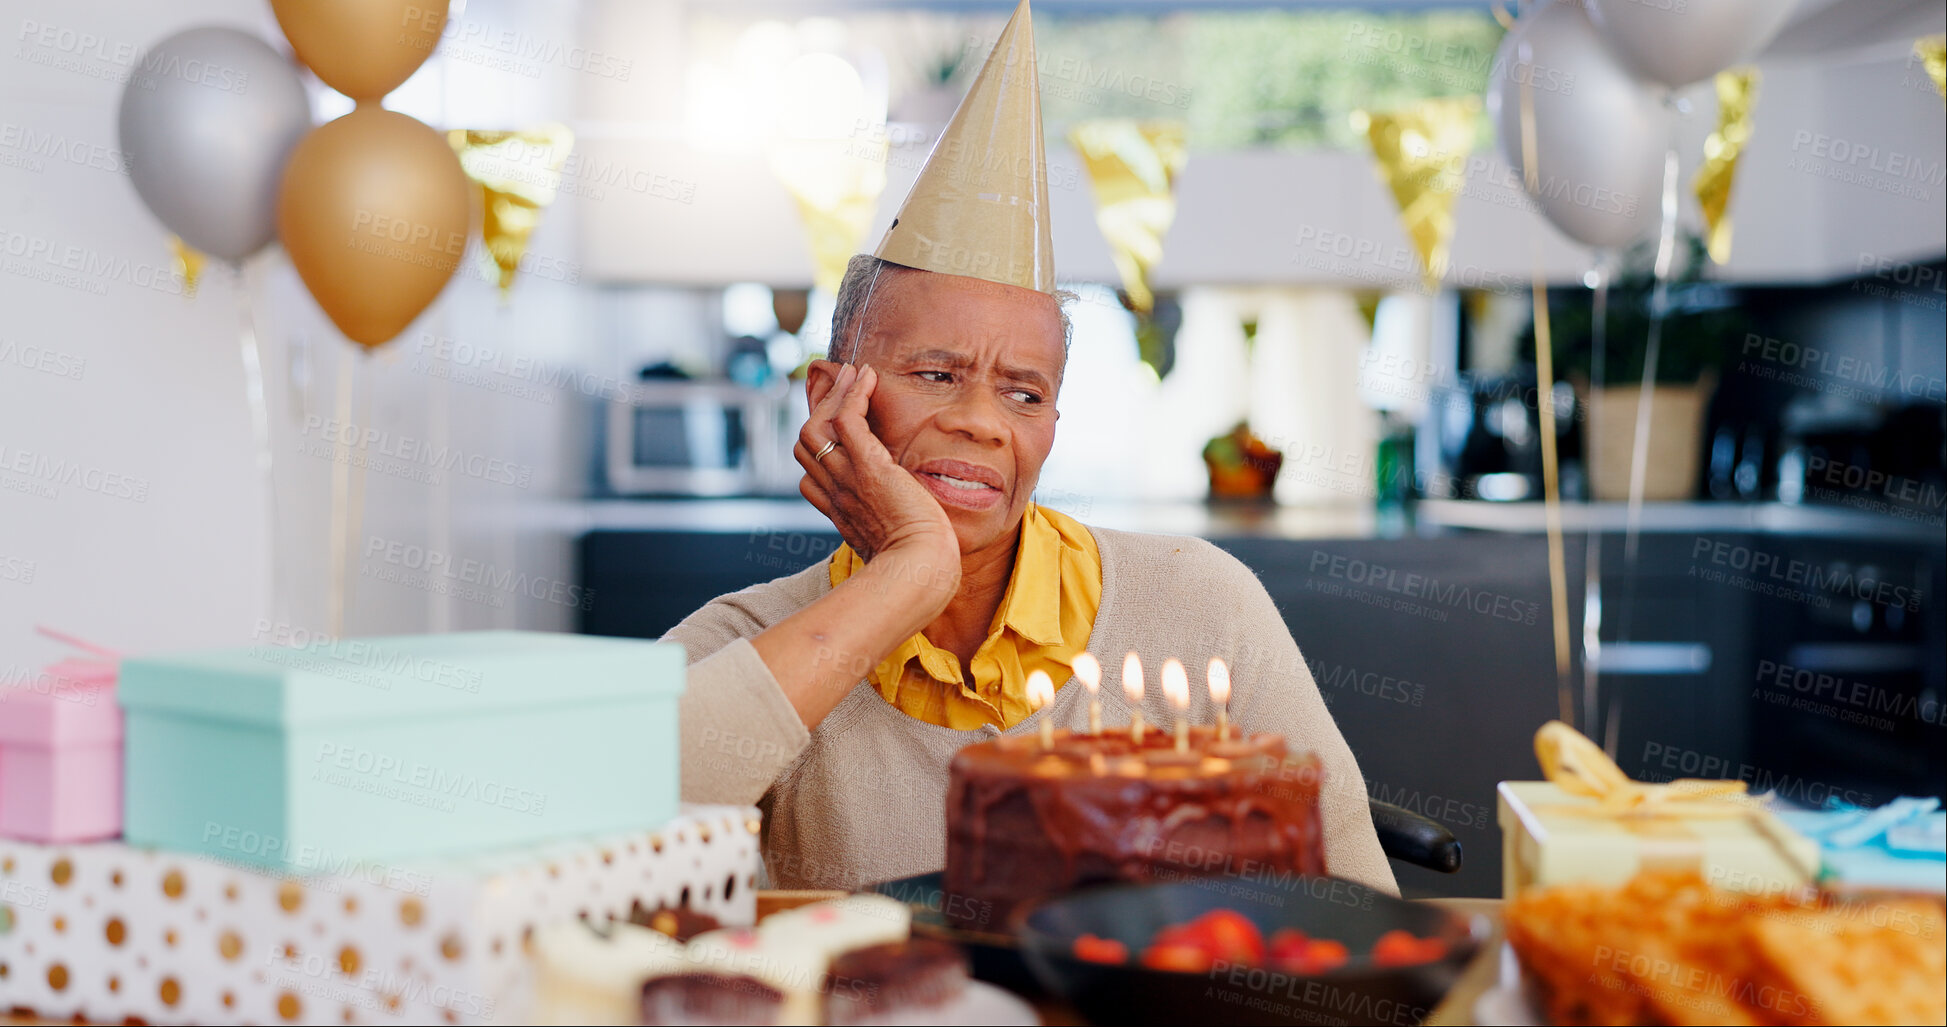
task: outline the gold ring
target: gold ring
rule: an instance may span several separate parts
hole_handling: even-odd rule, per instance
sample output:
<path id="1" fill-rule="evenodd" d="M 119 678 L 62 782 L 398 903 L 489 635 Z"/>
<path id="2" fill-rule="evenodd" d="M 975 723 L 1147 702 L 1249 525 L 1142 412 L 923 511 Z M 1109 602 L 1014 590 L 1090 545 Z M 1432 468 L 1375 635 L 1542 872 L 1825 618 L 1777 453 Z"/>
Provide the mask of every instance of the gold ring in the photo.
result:
<path id="1" fill-rule="evenodd" d="M 834 439 L 826 442 L 814 455 L 814 460 L 821 463 L 824 458 L 837 447 L 838 442 Z"/>

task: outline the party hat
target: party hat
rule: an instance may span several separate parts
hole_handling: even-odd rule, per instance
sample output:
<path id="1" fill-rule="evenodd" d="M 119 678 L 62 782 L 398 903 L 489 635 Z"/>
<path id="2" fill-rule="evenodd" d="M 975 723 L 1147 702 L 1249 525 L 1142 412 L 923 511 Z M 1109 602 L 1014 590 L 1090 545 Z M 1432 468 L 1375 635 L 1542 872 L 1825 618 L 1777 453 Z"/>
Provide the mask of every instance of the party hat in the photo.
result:
<path id="1" fill-rule="evenodd" d="M 965 276 L 1052 293 L 1055 288 L 1046 169 L 1031 18 L 1027 0 L 1021 0 L 972 86 L 933 149 L 875 255 L 895 263 L 934 272 Z"/>

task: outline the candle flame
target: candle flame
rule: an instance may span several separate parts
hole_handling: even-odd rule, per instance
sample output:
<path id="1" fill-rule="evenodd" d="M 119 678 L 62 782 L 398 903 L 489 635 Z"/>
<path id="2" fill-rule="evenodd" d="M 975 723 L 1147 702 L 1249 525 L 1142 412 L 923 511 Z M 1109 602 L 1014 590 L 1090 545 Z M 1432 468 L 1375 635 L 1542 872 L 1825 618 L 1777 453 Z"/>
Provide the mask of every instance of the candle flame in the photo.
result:
<path id="1" fill-rule="evenodd" d="M 1096 657 L 1085 651 L 1077 656 L 1073 663 L 1074 674 L 1087 688 L 1092 697 L 1098 692 L 1102 678 L 1102 667 Z"/>
<path id="2" fill-rule="evenodd" d="M 1187 673 L 1182 663 L 1175 658 L 1166 659 L 1162 668 L 1162 687 L 1167 700 L 1179 711 L 1187 710 L 1190 700 Z"/>
<path id="3" fill-rule="evenodd" d="M 1039 710 L 1053 701 L 1056 693 L 1051 677 L 1044 671 L 1038 669 L 1030 672 L 1026 689 L 1026 699 L 1032 709 Z"/>
<path id="4" fill-rule="evenodd" d="M 1143 671 L 1140 659 L 1135 652 L 1131 651 L 1125 657 L 1122 682 L 1125 694 L 1131 703 L 1140 705 L 1144 695 Z"/>
<path id="5" fill-rule="evenodd" d="M 1227 705 L 1231 691 L 1231 683 L 1227 665 L 1221 658 L 1213 658 L 1210 662 L 1208 670 L 1208 687 L 1212 701 L 1219 705 Z"/>

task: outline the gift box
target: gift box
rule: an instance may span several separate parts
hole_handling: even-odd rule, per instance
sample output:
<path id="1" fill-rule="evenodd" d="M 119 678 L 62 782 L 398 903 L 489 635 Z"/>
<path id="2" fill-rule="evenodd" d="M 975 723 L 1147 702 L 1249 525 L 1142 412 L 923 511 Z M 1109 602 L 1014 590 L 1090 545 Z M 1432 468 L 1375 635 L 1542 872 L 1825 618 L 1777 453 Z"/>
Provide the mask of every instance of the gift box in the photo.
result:
<path id="1" fill-rule="evenodd" d="M 1640 871 L 1692 869 L 1718 888 L 1772 894 L 1803 887 L 1814 881 L 1819 863 L 1817 845 L 1797 834 L 1767 809 L 1743 809 L 1735 817 L 1673 807 L 1648 814 L 1610 816 L 1596 815 L 1600 801 L 1572 794 L 1548 781 L 1509 781 L 1498 784 L 1498 814 L 1503 833 L 1503 895 L 1510 898 L 1525 888 L 1575 882 L 1622 884 Z"/>
<path id="2" fill-rule="evenodd" d="M 1901 797 L 1872 810 L 1829 799 L 1827 809 L 1782 812 L 1782 821 L 1817 844 L 1821 860 L 1820 885 L 1832 891 L 1860 891 L 1877 890 L 1947 894 L 1947 817 L 1937 796 Z"/>
<path id="3" fill-rule="evenodd" d="M 52 845 L 0 840 L 0 1010 L 25 1006 L 43 1017 L 162 1023 L 518 1023 L 527 1014 L 533 974 L 525 946 L 535 930 L 578 917 L 622 919 L 638 904 L 648 909 L 684 905 L 736 927 L 753 924 L 759 855 L 758 812 L 746 807 L 690 806 L 659 829 L 553 843 L 485 856 L 407 864 L 358 863 L 329 874 L 290 877 L 230 862 L 111 843 Z"/>
<path id="4" fill-rule="evenodd" d="M 1510 899 L 1525 888 L 1573 882 L 1621 884 L 1642 871 L 1693 870 L 1716 888 L 1770 894 L 1802 889 L 1816 879 L 1819 863 L 1817 844 L 1789 828 L 1762 800 L 1746 796 L 1743 781 L 1680 780 L 1658 786 L 1631 781 L 1598 746 L 1565 724 L 1554 720 L 1537 731 L 1536 752 L 1547 781 L 1502 781 L 1497 787 L 1498 820 L 1503 832 L 1503 896 Z"/>
<path id="5" fill-rule="evenodd" d="M 119 696 L 126 715 L 124 836 L 128 842 L 270 867 L 310 870 L 322 863 L 368 860 L 386 862 L 523 845 L 549 839 L 656 826 L 676 814 L 679 792 L 678 704 L 686 665 L 680 646 L 632 640 L 526 632 L 485 632 L 280 645 L 124 661 Z"/>
<path id="6" fill-rule="evenodd" d="M 113 838 L 122 831 L 122 715 L 116 702 L 114 664 L 108 660 L 70 659 L 57 664 L 26 681 L 0 688 L 0 837 L 47 842 L 72 842 Z"/>

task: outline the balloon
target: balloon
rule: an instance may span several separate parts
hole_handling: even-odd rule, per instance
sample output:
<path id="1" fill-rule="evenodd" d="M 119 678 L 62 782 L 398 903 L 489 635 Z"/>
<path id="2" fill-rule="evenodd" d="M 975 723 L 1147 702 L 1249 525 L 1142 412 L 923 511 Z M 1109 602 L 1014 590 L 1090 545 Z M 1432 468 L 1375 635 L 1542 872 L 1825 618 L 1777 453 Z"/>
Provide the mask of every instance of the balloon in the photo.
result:
<path id="1" fill-rule="evenodd" d="M 291 149 L 310 127 L 309 105 L 295 67 L 262 40 L 233 28 L 203 27 L 176 33 L 155 45 L 135 64 L 122 96 L 118 124 L 119 146 L 128 159 L 130 179 L 142 200 L 163 224 L 192 248 L 227 261 L 238 261 L 267 245 L 275 236 L 275 203 L 281 172 Z"/>
<path id="2" fill-rule="evenodd" d="M 405 81 L 435 51 L 447 20 L 446 0 L 270 0 L 276 19 L 300 58 L 325 84 L 357 101 L 376 101 Z"/>
<path id="3" fill-rule="evenodd" d="M 1778 0 L 1588 0 L 1589 16 L 1608 48 L 1639 77 L 1674 89 L 1707 79 L 1733 65 L 1751 58 L 1775 37 L 1799 5 Z"/>
<path id="4" fill-rule="evenodd" d="M 278 204 L 279 234 L 301 279 L 332 321 L 353 341 L 373 348 L 395 337 L 436 298 L 463 259 L 469 231 L 471 188 L 445 138 L 412 117 L 363 104 L 353 112 L 312 132 L 294 149 L 286 169 Z"/>
<path id="5" fill-rule="evenodd" d="M 1669 143 L 1665 111 L 1651 90 L 1635 80 L 1603 46 L 1576 0 L 1553 0 L 1531 11 L 1508 32 L 1499 48 L 1488 88 L 1487 105 L 1496 125 L 1499 147 L 1518 174 L 1523 172 L 1521 93 L 1526 82 L 1533 112 L 1538 189 L 1530 192 L 1547 219 L 1568 236 L 1590 246 L 1613 247 L 1633 240 L 1659 221 L 1663 157 Z"/>

